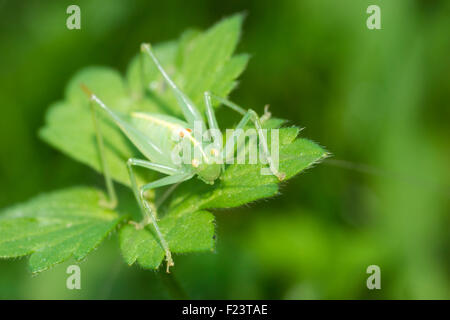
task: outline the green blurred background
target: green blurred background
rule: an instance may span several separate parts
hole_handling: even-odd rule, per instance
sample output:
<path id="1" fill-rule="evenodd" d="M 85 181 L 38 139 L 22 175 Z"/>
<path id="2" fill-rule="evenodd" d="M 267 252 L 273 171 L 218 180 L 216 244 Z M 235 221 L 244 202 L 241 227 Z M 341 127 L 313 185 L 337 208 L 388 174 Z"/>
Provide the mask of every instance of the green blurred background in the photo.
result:
<path id="1" fill-rule="evenodd" d="M 65 84 L 76 71 L 88 65 L 107 65 L 123 72 L 143 41 L 159 42 L 175 38 L 186 28 L 193 27 L 205 29 L 224 16 L 241 11 L 248 12 L 239 51 L 252 53 L 252 59 L 231 99 L 260 111 L 269 102 L 273 113 L 305 128 L 301 135 L 317 141 L 333 153 L 333 157 L 287 183 L 278 197 L 242 208 L 217 212 L 217 249 L 215 253 L 177 256 L 173 276 L 190 298 L 349 299 L 416 299 L 449 299 L 450 152 L 449 141 L 450 62 L 450 1 L 387 0 L 223 1 L 138 1 L 134 0 L 38 1 L 0 1 L 0 180 L 0 208 L 25 200 L 39 193 L 79 184 L 103 186 L 103 179 L 92 170 L 66 157 L 38 139 L 36 130 L 43 125 L 45 112 L 50 103 L 62 98 Z M 26 259 L 11 261 L 0 260 L 0 298 L 57 299 L 88 298 L 170 298 L 165 278 L 154 272 L 126 266 L 120 255 L 117 238 L 114 234 L 81 264 L 82 290 L 66 290 L 66 268 L 73 260 L 33 278 L 27 269 Z M 81 7 L 82 30 L 66 30 L 66 7 L 74 2 Z M 381 6 L 382 30 L 368 30 L 366 9 L 371 3 Z M 366 268 L 373 264 L 381 266 L 381 290 L 368 290 Z"/>

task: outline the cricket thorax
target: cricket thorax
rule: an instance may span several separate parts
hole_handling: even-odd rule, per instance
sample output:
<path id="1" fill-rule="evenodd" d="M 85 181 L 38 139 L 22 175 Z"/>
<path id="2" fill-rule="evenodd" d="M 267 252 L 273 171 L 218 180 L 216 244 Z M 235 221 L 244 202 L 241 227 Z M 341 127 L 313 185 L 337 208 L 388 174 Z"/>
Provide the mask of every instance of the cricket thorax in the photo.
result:
<path id="1" fill-rule="evenodd" d="M 219 178 L 219 177 L 221 173 L 221 165 L 216 163 L 203 163 L 194 168 L 195 172 L 201 180 L 208 184 L 214 184 L 214 181 Z"/>

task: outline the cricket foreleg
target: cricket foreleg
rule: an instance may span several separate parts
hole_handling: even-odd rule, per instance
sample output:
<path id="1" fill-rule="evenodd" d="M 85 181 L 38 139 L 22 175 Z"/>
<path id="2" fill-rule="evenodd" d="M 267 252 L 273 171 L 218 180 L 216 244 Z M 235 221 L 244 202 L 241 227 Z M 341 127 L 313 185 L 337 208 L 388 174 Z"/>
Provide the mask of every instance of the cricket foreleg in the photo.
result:
<path id="1" fill-rule="evenodd" d="M 237 126 L 236 130 L 244 128 L 249 121 L 253 122 L 259 137 L 261 146 L 262 146 L 264 155 L 266 158 L 269 165 L 270 170 L 281 182 L 285 177 L 286 175 L 278 170 L 275 166 L 268 147 L 267 140 L 263 133 L 262 124 L 262 120 L 266 120 L 271 116 L 266 105 L 265 114 L 260 118 L 254 110 L 250 109 L 246 110 L 232 102 L 224 98 L 217 96 L 213 95 L 210 93 L 205 93 L 205 97 L 207 95 L 213 97 L 226 106 L 235 111 L 243 115 L 243 117 Z M 231 155 L 226 153 L 224 158 L 227 159 Z M 231 141 L 226 141 L 226 147 L 230 142 Z M 233 135 L 230 139 L 234 139 Z"/>
<path id="2" fill-rule="evenodd" d="M 274 164 L 274 162 L 269 151 L 267 140 L 263 132 L 262 125 L 260 119 L 255 111 L 251 109 L 249 109 L 242 119 L 246 123 L 249 120 L 253 122 L 256 128 L 260 141 L 260 145 L 262 146 L 264 155 L 266 158 L 271 172 L 281 181 L 286 177 L 285 173 L 279 172 L 277 168 Z M 242 128 L 245 127 L 245 123 L 242 123 Z"/>
<path id="3" fill-rule="evenodd" d="M 193 126 L 195 121 L 199 121 L 202 125 L 202 129 L 205 129 L 203 119 L 200 113 L 191 100 L 180 89 L 170 77 L 164 69 L 158 60 L 150 44 L 148 43 L 142 43 L 141 46 L 141 68 L 144 69 L 143 58 L 144 54 L 148 56 L 153 62 L 163 77 L 166 82 L 172 90 L 184 115 L 185 118 L 189 124 Z"/>
<path id="4" fill-rule="evenodd" d="M 204 93 L 204 97 L 206 109 L 206 116 L 208 123 L 209 128 L 212 129 L 216 129 L 220 130 L 215 114 L 212 103 L 212 97 L 211 93 L 207 91 L 207 92 Z"/>
<path id="5" fill-rule="evenodd" d="M 214 109 L 212 105 L 211 95 L 208 91 L 204 93 L 204 98 L 206 109 L 206 116 L 208 123 L 209 129 L 212 130 L 216 130 L 220 133 L 220 128 L 218 124 Z M 219 154 L 215 154 L 220 152 L 215 148 L 211 150 L 214 151 L 214 154 L 211 155 L 215 157 L 219 156 Z M 222 165 L 222 172 L 226 171 L 225 170 L 225 165 L 222 157 L 221 161 Z M 220 146 L 222 146 L 223 141 L 221 135 L 220 136 Z"/>
<path id="6" fill-rule="evenodd" d="M 94 104 L 94 101 L 90 100 L 90 107 L 93 119 L 94 126 L 98 148 L 101 165 L 105 179 L 106 186 L 108 195 L 108 200 L 102 199 L 100 205 L 107 208 L 114 209 L 117 205 L 117 198 L 112 177 L 111 177 L 105 155 L 103 138 L 101 132 L 100 126 Z"/>

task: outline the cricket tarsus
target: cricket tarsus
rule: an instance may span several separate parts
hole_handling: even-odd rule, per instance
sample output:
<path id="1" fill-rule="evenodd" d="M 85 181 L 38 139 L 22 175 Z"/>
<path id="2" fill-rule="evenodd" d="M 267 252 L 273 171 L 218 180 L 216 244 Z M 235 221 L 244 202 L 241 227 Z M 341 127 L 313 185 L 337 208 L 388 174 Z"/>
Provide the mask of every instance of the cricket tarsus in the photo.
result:
<path id="1" fill-rule="evenodd" d="M 130 158 L 127 162 L 127 166 L 132 189 L 142 213 L 143 219 L 139 223 L 132 221 L 128 222 L 138 229 L 142 229 L 151 224 L 165 254 L 167 273 L 174 264 L 169 246 L 157 223 L 156 209 L 151 207 L 145 196 L 146 192 L 152 189 L 167 186 L 173 186 L 190 179 L 196 175 L 207 184 L 213 184 L 219 177 L 224 170 L 224 166 L 212 162 L 208 155 L 204 164 L 193 160 L 191 165 L 175 166 L 166 159 L 170 158 L 160 149 L 151 136 L 146 135 L 121 116 L 112 110 L 103 102 L 85 85 L 81 84 L 82 89 L 90 99 L 100 158 L 110 202 L 103 204 L 114 208 L 117 204 L 117 199 L 112 179 L 106 162 L 104 146 L 95 106 L 104 112 L 121 130 L 148 160 Z M 219 129 L 211 100 L 213 98 L 229 108 L 239 113 L 243 116 L 236 129 L 242 129 L 250 121 L 254 123 L 271 171 L 280 181 L 285 178 L 285 174 L 278 171 L 273 164 L 262 128 L 262 123 L 270 118 L 271 115 L 266 105 L 264 114 L 261 118 L 252 109 L 246 110 L 227 99 L 205 91 L 206 117 L 210 129 Z M 195 121 L 200 121 L 204 129 L 206 125 L 201 114 L 192 102 L 177 86 L 165 71 L 153 52 L 150 44 L 141 44 L 141 68 L 144 68 L 143 55 L 148 55 L 172 90 L 177 99 L 180 108 L 188 124 L 193 125 Z M 166 174 L 167 176 L 139 187 L 134 172 L 136 166 Z M 169 190 L 158 204 L 159 206 L 175 188 L 169 188 Z M 224 158 L 230 155 L 221 153 Z M 142 87 L 146 87 L 145 82 Z"/>
<path id="2" fill-rule="evenodd" d="M 216 95 L 210 92 L 204 92 L 206 106 L 211 105 L 211 99 L 214 98 L 225 106 L 243 115 L 243 117 L 235 129 L 243 129 L 248 122 L 251 121 L 253 122 L 256 128 L 263 150 L 265 156 L 268 162 L 272 174 L 276 176 L 280 181 L 284 180 L 286 176 L 285 173 L 279 172 L 275 167 L 271 158 L 266 139 L 263 133 L 262 127 L 262 123 L 267 120 L 272 116 L 268 110 L 268 105 L 265 106 L 264 115 L 260 118 L 254 110 L 250 109 L 246 110 L 239 106 L 233 102 L 225 98 Z M 231 154 L 226 154 L 224 156 L 226 160 Z M 230 142 L 226 141 L 226 145 Z M 229 138 L 234 139 L 234 136 Z"/>

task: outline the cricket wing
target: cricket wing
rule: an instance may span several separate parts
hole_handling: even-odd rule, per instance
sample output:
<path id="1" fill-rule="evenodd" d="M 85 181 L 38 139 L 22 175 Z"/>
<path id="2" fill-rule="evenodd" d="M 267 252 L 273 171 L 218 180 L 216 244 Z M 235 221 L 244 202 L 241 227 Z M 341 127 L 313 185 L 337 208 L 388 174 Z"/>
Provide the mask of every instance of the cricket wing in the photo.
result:
<path id="1" fill-rule="evenodd" d="M 153 162 L 160 164 L 164 164 L 174 168 L 178 167 L 169 165 L 170 163 L 170 154 L 165 153 L 159 146 L 155 144 L 153 139 L 149 139 L 147 135 L 140 131 L 139 128 L 135 127 L 132 122 L 131 119 L 129 120 L 124 116 L 107 108 L 103 108 L 110 117 L 116 124 L 121 130 L 130 140 L 145 157 Z"/>
<path id="2" fill-rule="evenodd" d="M 183 134 L 190 134 L 191 130 L 189 127 L 188 123 L 177 118 L 166 115 L 142 112 L 133 112 L 131 116 L 133 126 L 137 128 L 141 132 L 160 150 L 170 158 L 170 164 L 174 165 L 171 155 L 177 143 L 179 143 Z"/>

